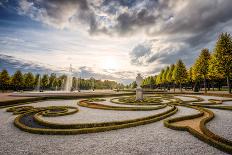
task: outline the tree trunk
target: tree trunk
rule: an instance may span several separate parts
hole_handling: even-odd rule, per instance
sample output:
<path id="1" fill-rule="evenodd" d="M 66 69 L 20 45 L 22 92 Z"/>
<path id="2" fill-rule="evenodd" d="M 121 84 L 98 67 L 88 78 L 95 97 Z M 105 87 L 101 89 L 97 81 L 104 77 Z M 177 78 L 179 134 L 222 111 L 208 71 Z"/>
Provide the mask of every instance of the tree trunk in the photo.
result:
<path id="1" fill-rule="evenodd" d="M 207 93 L 206 83 L 206 79 L 204 75 L 204 93 Z"/>
<path id="2" fill-rule="evenodd" d="M 231 89 L 230 78 L 231 77 L 227 76 L 227 82 L 229 94 L 231 94 Z"/>
<path id="3" fill-rule="evenodd" d="M 175 91 L 175 82 L 174 84 L 174 93 Z"/>

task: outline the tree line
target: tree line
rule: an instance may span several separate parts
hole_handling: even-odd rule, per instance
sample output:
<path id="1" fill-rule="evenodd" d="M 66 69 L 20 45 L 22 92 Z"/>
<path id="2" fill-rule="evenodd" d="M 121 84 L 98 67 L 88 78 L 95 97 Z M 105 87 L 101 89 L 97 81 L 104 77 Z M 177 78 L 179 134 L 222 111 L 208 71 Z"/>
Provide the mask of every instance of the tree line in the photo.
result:
<path id="1" fill-rule="evenodd" d="M 66 75 L 62 75 L 58 76 L 54 73 L 49 74 L 51 75 L 45 74 L 42 75 L 38 74 L 34 74 L 30 72 L 26 73 L 23 74 L 20 70 L 18 70 L 11 76 L 6 69 L 3 69 L 0 73 L 0 90 L 4 91 L 9 90 L 13 90 L 17 91 L 22 90 L 36 90 L 34 89 L 43 90 L 62 90 L 64 89 L 67 78 L 67 76 Z M 73 77 L 72 88 L 72 90 L 76 90 L 101 89 L 121 89 L 125 86 L 122 84 L 118 83 L 114 81 L 107 80 L 101 81 L 103 80 L 97 80 L 93 78 L 87 79 L 80 78 L 76 77 Z"/>
<path id="2" fill-rule="evenodd" d="M 213 91 L 216 86 L 220 91 L 223 85 L 227 85 L 228 91 L 230 94 L 231 92 L 232 64 L 232 36 L 228 33 L 223 33 L 219 35 L 219 36 L 214 48 L 212 52 L 209 51 L 209 49 L 205 48 L 201 50 L 200 54 L 192 66 L 188 70 L 181 59 L 176 62 L 176 64 L 172 64 L 162 69 L 158 75 L 154 76 L 150 76 L 144 79 L 143 83 L 143 87 L 148 88 L 157 88 L 170 90 L 171 88 L 174 89 L 174 92 L 177 85 L 182 92 L 183 85 L 187 89 L 192 89 L 190 90 L 198 91 L 203 88 L 206 94 L 207 90 L 213 89 Z M 136 82 L 130 84 L 130 87 L 136 87 Z"/>

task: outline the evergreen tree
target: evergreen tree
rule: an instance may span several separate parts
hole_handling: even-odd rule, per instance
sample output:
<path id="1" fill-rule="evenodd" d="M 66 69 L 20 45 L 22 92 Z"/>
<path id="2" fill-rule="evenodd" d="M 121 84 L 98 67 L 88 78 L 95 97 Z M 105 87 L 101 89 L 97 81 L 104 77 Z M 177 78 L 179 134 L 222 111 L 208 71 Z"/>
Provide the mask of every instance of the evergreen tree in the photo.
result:
<path id="1" fill-rule="evenodd" d="M 24 84 L 24 81 L 22 72 L 19 70 L 17 70 L 14 74 L 11 80 L 11 84 L 14 86 L 15 90 L 23 89 L 22 88 Z"/>
<path id="2" fill-rule="evenodd" d="M 3 90 L 7 90 L 9 87 L 10 81 L 10 77 L 6 69 L 3 69 L 1 73 L 0 74 L 0 89 Z"/>
<path id="3" fill-rule="evenodd" d="M 214 61 L 215 64 L 214 65 L 216 68 L 217 72 L 223 75 L 227 78 L 227 84 L 229 89 L 229 93 L 231 93 L 231 86 L 230 82 L 232 74 L 232 39 L 230 34 L 228 33 L 222 33 L 219 37 L 216 43 L 216 45 L 213 53 Z"/>
<path id="4" fill-rule="evenodd" d="M 173 72 L 173 79 L 174 79 L 176 83 L 180 84 L 180 89 L 182 93 L 182 85 L 187 79 L 187 70 L 184 63 L 183 64 L 182 60 L 178 60 L 175 66 L 175 68 Z"/>
<path id="5" fill-rule="evenodd" d="M 195 73 L 197 76 L 198 77 L 202 77 L 204 81 L 204 87 L 205 93 L 207 92 L 206 85 L 206 81 L 208 73 L 209 64 L 210 58 L 210 54 L 208 49 L 202 49 L 202 50 L 199 56 L 196 60 L 194 65 Z"/>

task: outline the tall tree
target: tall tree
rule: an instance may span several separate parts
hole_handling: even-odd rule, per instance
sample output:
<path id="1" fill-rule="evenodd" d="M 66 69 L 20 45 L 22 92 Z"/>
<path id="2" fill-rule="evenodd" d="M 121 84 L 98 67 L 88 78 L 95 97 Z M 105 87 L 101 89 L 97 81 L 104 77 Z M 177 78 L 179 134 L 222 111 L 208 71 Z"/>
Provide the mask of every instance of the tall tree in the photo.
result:
<path id="1" fill-rule="evenodd" d="M 55 73 L 51 73 L 50 77 L 49 78 L 49 82 L 48 86 L 50 89 L 54 89 L 55 85 L 54 87 L 54 84 L 56 80 L 56 74 Z"/>
<path id="2" fill-rule="evenodd" d="M 225 76 L 224 74 L 219 72 L 216 61 L 215 55 L 212 55 L 209 63 L 209 69 L 208 76 L 212 84 L 213 88 L 214 91 L 214 84 L 217 80 L 218 84 L 219 89 L 220 87 L 221 80 L 222 82 Z"/>
<path id="3" fill-rule="evenodd" d="M 173 76 L 173 72 L 175 68 L 175 66 L 176 65 L 172 64 L 170 66 L 169 72 L 167 74 L 167 80 L 169 84 L 173 84 L 174 81 Z M 175 90 L 175 87 L 174 88 Z"/>
<path id="4" fill-rule="evenodd" d="M 34 86 L 34 80 L 35 80 L 34 76 L 31 72 L 27 72 L 29 73 L 24 74 L 24 86 L 29 89 L 32 89 Z"/>
<path id="5" fill-rule="evenodd" d="M 34 85 L 36 90 L 40 90 L 41 80 L 41 75 L 40 74 L 36 74 L 34 80 Z"/>
<path id="6" fill-rule="evenodd" d="M 216 68 L 218 73 L 223 74 L 224 74 L 227 79 L 228 90 L 230 94 L 231 92 L 231 86 L 230 82 L 232 74 L 232 39 L 230 34 L 228 33 L 222 33 L 219 37 L 216 43 L 215 50 L 214 48 L 213 56 L 215 60 L 214 64 Z"/>
<path id="7" fill-rule="evenodd" d="M 168 75 L 170 68 L 168 65 L 165 69 L 165 70 L 162 77 L 163 80 L 162 80 L 165 86 L 167 86 L 168 82 Z M 169 86 L 168 85 L 168 87 L 169 87 Z"/>
<path id="8" fill-rule="evenodd" d="M 174 79 L 176 83 L 180 84 L 180 89 L 182 93 L 182 85 L 187 79 L 187 70 L 184 63 L 183 64 L 182 60 L 178 60 L 175 66 L 175 68 L 173 72 L 173 79 Z"/>
<path id="9" fill-rule="evenodd" d="M 188 81 L 191 86 L 192 91 L 193 89 L 193 67 L 190 67 L 188 71 Z"/>
<path id="10" fill-rule="evenodd" d="M 41 85 L 43 89 L 46 89 L 48 86 L 49 82 L 49 78 L 47 74 L 44 74 L 41 80 Z"/>
<path id="11" fill-rule="evenodd" d="M 209 67 L 210 55 L 209 50 L 205 48 L 204 50 L 203 48 L 199 56 L 196 60 L 194 65 L 195 73 L 198 76 L 202 77 L 204 81 L 204 89 L 205 93 L 207 92 L 206 85 L 206 81 L 208 73 Z"/>
<path id="12" fill-rule="evenodd" d="M 24 84 L 24 80 L 22 72 L 19 70 L 17 70 L 12 77 L 11 82 L 11 83 L 15 88 L 17 90 L 22 89 L 22 88 Z"/>
<path id="13" fill-rule="evenodd" d="M 10 77 L 7 70 L 5 69 L 4 68 L 0 74 L 0 89 L 5 90 L 9 88 L 10 81 Z"/>

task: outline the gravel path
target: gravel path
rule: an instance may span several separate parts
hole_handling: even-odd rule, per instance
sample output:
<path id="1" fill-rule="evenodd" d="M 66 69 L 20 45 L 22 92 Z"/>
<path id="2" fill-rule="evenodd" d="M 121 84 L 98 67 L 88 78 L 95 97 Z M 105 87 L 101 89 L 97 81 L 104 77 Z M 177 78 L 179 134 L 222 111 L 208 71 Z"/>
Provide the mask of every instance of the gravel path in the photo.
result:
<path id="1" fill-rule="evenodd" d="M 215 118 L 208 123 L 207 122 L 207 127 L 213 132 L 219 135 L 220 136 L 221 136 L 232 141 L 232 111 L 225 110 L 209 109 L 212 110 L 214 112 L 215 116 Z"/>
<path id="2" fill-rule="evenodd" d="M 82 155 L 97 154 L 101 155 L 104 154 L 109 155 L 113 154 L 121 155 L 119 154 L 141 155 L 145 154 L 160 155 L 170 155 L 174 154 L 187 155 L 203 154 L 212 155 L 225 154 L 217 149 L 199 140 L 187 132 L 173 130 L 163 126 L 163 121 L 156 122 L 151 124 L 135 127 L 99 133 L 76 135 L 68 135 L 64 136 L 58 135 L 37 135 L 21 131 L 13 125 L 14 117 L 11 113 L 5 112 L 5 109 L 0 109 L 0 154 L 3 155 L 13 154 L 22 155 L 29 154 L 36 155 L 42 154 L 46 155 L 63 154 L 84 154 Z M 65 105 L 74 106 L 76 105 L 76 101 L 70 100 L 62 102 L 63 101 L 46 101 L 42 103 L 35 103 L 31 105 L 35 106 Z M 178 107 L 179 109 L 178 113 L 172 117 L 195 113 L 196 111 L 193 109 L 182 107 Z M 106 111 L 101 110 L 100 114 L 104 114 Z M 83 110 L 88 108 L 79 108 Z M 221 124 L 218 128 L 222 127 Z"/>

